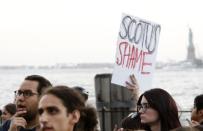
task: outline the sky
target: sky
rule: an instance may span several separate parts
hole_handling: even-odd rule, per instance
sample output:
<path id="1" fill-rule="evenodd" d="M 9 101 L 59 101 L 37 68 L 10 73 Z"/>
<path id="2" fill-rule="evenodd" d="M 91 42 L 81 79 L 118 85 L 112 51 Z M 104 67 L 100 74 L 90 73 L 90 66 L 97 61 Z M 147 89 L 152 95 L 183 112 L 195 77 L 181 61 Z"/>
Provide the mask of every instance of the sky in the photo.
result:
<path id="1" fill-rule="evenodd" d="M 4 0 L 0 1 L 0 65 L 53 65 L 57 63 L 101 63 L 103 62 L 114 63 L 115 59 L 117 42 L 122 13 L 128 14 L 157 23 L 161 25 L 161 30 L 158 48 L 157 61 L 177 61 L 186 59 L 186 52 L 188 44 L 188 27 L 192 28 L 196 50 L 196 55 L 199 57 L 203 57 L 203 35 L 203 9 L 201 6 L 201 0 Z"/>

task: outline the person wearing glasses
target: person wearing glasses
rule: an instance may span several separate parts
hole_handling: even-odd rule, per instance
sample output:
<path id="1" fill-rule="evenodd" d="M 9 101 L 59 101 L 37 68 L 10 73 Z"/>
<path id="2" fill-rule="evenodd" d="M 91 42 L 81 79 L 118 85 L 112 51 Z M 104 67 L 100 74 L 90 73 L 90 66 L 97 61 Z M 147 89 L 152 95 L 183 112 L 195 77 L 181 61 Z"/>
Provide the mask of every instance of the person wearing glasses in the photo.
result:
<path id="1" fill-rule="evenodd" d="M 3 107 L 1 118 L 2 119 L 2 123 L 4 123 L 12 117 L 16 112 L 16 105 L 12 103 L 10 103 L 6 105 Z"/>
<path id="2" fill-rule="evenodd" d="M 46 91 L 39 101 L 38 111 L 39 115 L 39 119 L 41 130 L 42 131 L 90 131 L 94 131 L 95 127 L 97 124 L 97 120 L 96 111 L 94 108 L 86 106 L 85 104 L 85 100 L 84 100 L 79 92 L 72 88 L 70 88 L 66 86 L 56 86 Z M 80 128 L 76 128 L 79 126 Z M 83 128 L 81 128 L 82 125 Z"/>
<path id="3" fill-rule="evenodd" d="M 19 89 L 14 92 L 15 94 L 15 101 L 17 109 L 17 111 L 13 117 L 12 120 L 8 120 L 8 121 L 4 123 L 3 127 L 3 131 L 35 131 L 39 129 L 38 109 L 38 102 L 40 97 L 44 91 L 46 89 L 51 87 L 52 86 L 50 82 L 45 78 L 39 75 L 29 75 L 31 76 L 27 76 L 22 83 Z"/>
<path id="4" fill-rule="evenodd" d="M 156 88 L 155 89 L 151 89 L 147 91 L 146 91 L 139 97 L 137 105 L 137 110 L 140 115 L 140 117 L 141 123 L 146 125 L 145 128 L 145 130 L 154 131 L 168 131 L 176 128 L 181 127 L 181 126 L 178 115 L 178 109 L 176 103 L 170 94 L 166 91 L 162 89 Z"/>

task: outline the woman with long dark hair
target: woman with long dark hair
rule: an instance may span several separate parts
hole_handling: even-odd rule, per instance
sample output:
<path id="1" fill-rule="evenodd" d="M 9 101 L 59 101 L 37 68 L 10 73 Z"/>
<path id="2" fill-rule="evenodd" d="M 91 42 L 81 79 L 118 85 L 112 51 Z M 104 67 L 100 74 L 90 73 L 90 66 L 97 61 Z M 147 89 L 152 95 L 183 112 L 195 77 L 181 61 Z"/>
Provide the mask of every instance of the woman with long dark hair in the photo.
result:
<path id="1" fill-rule="evenodd" d="M 146 125 L 146 130 L 155 131 L 168 131 L 176 128 L 181 127 L 181 126 L 178 115 L 178 109 L 176 104 L 174 100 L 170 94 L 166 91 L 162 89 L 156 88 L 155 89 L 151 89 L 145 92 L 139 97 L 137 105 L 137 110 L 140 115 L 141 123 Z"/>

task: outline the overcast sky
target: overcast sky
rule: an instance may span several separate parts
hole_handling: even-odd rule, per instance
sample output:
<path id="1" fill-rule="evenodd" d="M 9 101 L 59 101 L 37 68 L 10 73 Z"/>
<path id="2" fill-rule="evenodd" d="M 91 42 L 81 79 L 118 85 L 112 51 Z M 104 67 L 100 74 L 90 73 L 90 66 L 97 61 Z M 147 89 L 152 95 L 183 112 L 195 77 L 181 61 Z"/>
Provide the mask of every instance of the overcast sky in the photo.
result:
<path id="1" fill-rule="evenodd" d="M 29 65 L 52 65 L 56 63 L 103 62 L 109 62 L 113 63 L 115 60 L 116 47 L 122 12 L 125 13 L 160 24 L 162 28 L 161 30 L 157 57 L 157 61 L 182 60 L 186 58 L 186 51 L 188 44 L 188 27 L 192 27 L 194 38 L 194 43 L 196 47 L 196 56 L 203 57 L 203 35 L 203 10 L 201 0 L 99 0 L 72 0 L 68 1 L 52 0 L 2 0 L 0 3 L 0 65 L 20 65 L 24 64 Z"/>

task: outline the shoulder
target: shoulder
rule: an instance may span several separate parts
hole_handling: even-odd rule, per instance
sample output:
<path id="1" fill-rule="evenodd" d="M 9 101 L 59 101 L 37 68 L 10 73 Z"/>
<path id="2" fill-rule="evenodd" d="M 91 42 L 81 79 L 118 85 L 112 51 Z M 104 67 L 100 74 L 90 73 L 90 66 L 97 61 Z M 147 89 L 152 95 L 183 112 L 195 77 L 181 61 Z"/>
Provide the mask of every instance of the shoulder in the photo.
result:
<path id="1" fill-rule="evenodd" d="M 3 131 L 7 131 L 8 130 L 10 126 L 11 120 L 7 120 L 3 125 L 2 127 Z"/>
<path id="2" fill-rule="evenodd" d="M 0 131 L 8 131 L 8 130 L 10 126 L 11 120 L 7 120 L 9 121 L 6 121 L 3 125 L 1 130 Z M 36 131 L 36 128 L 30 129 L 26 130 L 28 129 L 20 128 L 20 131 Z"/>

